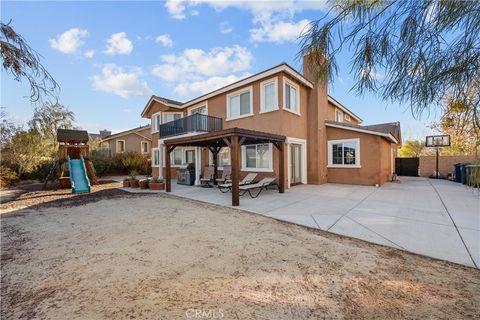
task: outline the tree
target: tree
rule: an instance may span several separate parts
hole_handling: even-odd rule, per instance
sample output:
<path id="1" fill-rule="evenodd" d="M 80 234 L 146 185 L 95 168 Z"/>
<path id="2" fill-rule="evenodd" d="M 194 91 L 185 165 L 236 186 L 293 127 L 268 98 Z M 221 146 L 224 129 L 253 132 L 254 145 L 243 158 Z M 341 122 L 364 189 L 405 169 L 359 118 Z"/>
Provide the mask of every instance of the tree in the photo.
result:
<path id="1" fill-rule="evenodd" d="M 0 125 L 0 151 L 3 151 L 6 146 L 8 145 L 15 133 L 19 131 L 21 128 L 17 126 L 13 123 L 6 119 L 6 113 L 3 109 L 0 112 L 0 120 L 1 118 Z"/>
<path id="2" fill-rule="evenodd" d="M 8 73 L 12 74 L 15 80 L 20 82 L 23 78 L 29 82 L 30 88 L 30 102 L 36 102 L 41 100 L 43 96 L 55 97 L 59 87 L 57 83 L 50 74 L 40 62 L 40 55 L 30 47 L 22 36 L 16 33 L 10 25 L 10 22 L 6 24 L 0 21 L 0 53 L 3 69 Z"/>
<path id="3" fill-rule="evenodd" d="M 12 138 L 8 147 L 8 151 L 2 154 L 2 161 L 6 162 L 18 172 L 19 176 L 32 172 L 42 164 L 50 159 L 49 155 L 46 152 L 46 143 L 40 133 L 31 129 L 27 131 L 18 131 Z"/>
<path id="4" fill-rule="evenodd" d="M 73 123 L 75 118 L 74 113 L 64 106 L 58 103 L 53 104 L 47 103 L 40 107 L 35 108 L 33 118 L 29 123 L 30 127 L 38 132 L 51 142 L 52 149 L 55 151 L 57 147 L 57 129 L 62 128 L 69 129 L 73 128 Z"/>
<path id="5" fill-rule="evenodd" d="M 425 142 L 418 140 L 406 140 L 402 145 L 401 149 L 400 150 L 400 157 L 418 157 L 424 153 L 425 147 Z"/>
<path id="6" fill-rule="evenodd" d="M 456 100 L 451 97 L 447 97 L 444 104 L 442 118 L 436 123 L 432 124 L 432 128 L 444 134 L 450 135 L 451 146 L 447 148 L 442 148 L 442 154 L 461 155 L 468 155 L 477 154 L 477 151 L 480 146 L 480 128 L 475 124 L 478 120 L 476 116 L 475 108 L 463 101 Z"/>
<path id="7" fill-rule="evenodd" d="M 479 81 L 480 59 L 480 1 L 472 0 L 459 1 L 451 0 L 332 0 L 329 5 L 334 16 L 326 15 L 321 19 L 312 22 L 301 37 L 301 48 L 299 55 L 310 55 L 308 68 L 313 72 L 316 81 L 332 81 L 339 69 L 335 58 L 345 47 L 352 52 L 351 63 L 355 81 L 354 89 L 361 94 L 367 91 L 377 93 L 385 100 L 410 102 L 412 114 L 416 117 L 429 110 L 435 104 L 440 105 L 446 93 L 450 94 L 454 100 L 466 102 L 474 108 L 475 118 L 479 119 L 479 88 L 469 93 L 476 95 L 470 101 L 477 101 L 476 105 L 468 102 L 467 88 Z M 386 76 L 382 79 L 377 76 L 380 72 Z"/>

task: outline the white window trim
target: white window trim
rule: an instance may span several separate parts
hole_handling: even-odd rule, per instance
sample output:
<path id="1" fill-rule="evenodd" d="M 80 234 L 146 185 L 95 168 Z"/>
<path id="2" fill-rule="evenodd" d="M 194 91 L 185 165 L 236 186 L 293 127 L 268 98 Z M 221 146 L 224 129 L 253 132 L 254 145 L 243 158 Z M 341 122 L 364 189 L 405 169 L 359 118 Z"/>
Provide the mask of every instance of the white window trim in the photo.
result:
<path id="1" fill-rule="evenodd" d="M 349 122 L 351 122 L 351 118 L 350 115 L 349 115 L 345 113 L 344 116 L 344 121 Z"/>
<path id="2" fill-rule="evenodd" d="M 253 116 L 253 93 L 252 86 L 251 86 L 244 88 L 231 93 L 226 96 L 226 106 L 227 110 L 226 111 L 226 116 L 227 114 L 225 121 L 230 121 L 248 117 Z M 250 92 L 250 113 L 233 118 L 230 115 L 230 97 L 234 96 L 239 95 L 246 92 Z"/>
<path id="3" fill-rule="evenodd" d="M 270 143 L 268 143 L 269 147 L 269 152 L 268 152 L 270 156 L 269 159 L 269 167 L 267 168 L 247 168 L 246 165 L 246 147 L 249 146 L 253 146 L 258 145 L 260 144 L 242 145 L 241 151 L 242 150 L 241 154 L 242 156 L 242 162 L 241 171 L 250 172 L 273 172 L 273 145 Z"/>
<path id="4" fill-rule="evenodd" d="M 289 112 L 300 116 L 301 114 L 300 95 L 300 87 L 296 84 L 288 79 L 284 77 L 283 80 L 283 84 L 282 88 L 283 92 L 283 107 L 282 105 L 283 110 L 287 111 Z M 296 111 L 286 108 L 286 94 L 285 85 L 287 84 L 293 87 L 297 90 L 297 102 L 298 110 Z"/>
<path id="5" fill-rule="evenodd" d="M 159 152 L 160 150 L 160 148 L 152 148 L 151 150 L 151 154 L 152 158 L 151 167 L 154 167 L 159 168 L 160 166 L 160 155 L 161 157 L 160 152 L 159 155 L 159 164 L 154 164 L 154 154 L 157 150 Z"/>
<path id="6" fill-rule="evenodd" d="M 173 115 L 177 114 L 181 115 L 182 118 L 183 116 L 183 112 L 163 112 L 162 117 L 162 124 L 166 123 L 165 118 L 166 115 Z"/>
<path id="7" fill-rule="evenodd" d="M 288 184 L 288 188 L 290 188 L 291 170 L 290 163 L 291 159 L 291 155 L 290 144 L 297 144 L 301 145 L 301 170 L 302 168 L 301 175 L 301 183 L 303 184 L 307 184 L 307 174 L 308 170 L 307 163 L 307 141 L 304 139 L 297 138 L 291 137 L 287 137 L 285 143 L 286 141 L 287 147 L 287 170 L 288 178 L 287 180 Z"/>
<path id="8" fill-rule="evenodd" d="M 155 128 L 158 127 L 154 125 L 153 120 L 155 117 L 155 116 L 159 115 L 159 124 L 157 125 L 160 125 L 162 121 L 162 112 L 159 112 L 152 114 L 151 121 L 151 133 L 156 133 L 160 131 Z"/>
<path id="9" fill-rule="evenodd" d="M 182 150 L 183 148 L 182 159 L 182 164 L 185 163 L 186 163 L 186 152 L 189 151 L 194 151 L 195 153 L 196 149 L 195 147 L 183 147 Z M 195 162 L 196 160 L 196 159 L 195 157 Z M 195 156 L 196 157 L 196 153 Z"/>
<path id="10" fill-rule="evenodd" d="M 180 150 L 182 151 L 181 154 L 182 164 L 178 165 L 173 164 L 173 162 L 171 158 L 170 165 L 171 168 L 175 168 L 179 167 L 183 164 L 185 160 L 185 156 L 184 147 L 177 147 L 173 150 Z M 164 146 L 163 151 L 163 163 L 162 167 L 165 168 L 166 166 L 166 149 Z M 173 151 L 170 153 L 170 157 L 171 156 L 174 151 Z"/>
<path id="11" fill-rule="evenodd" d="M 338 122 L 344 122 L 344 116 L 345 116 L 343 111 L 337 108 L 335 110 L 335 121 Z M 338 120 L 337 118 L 337 114 L 341 115 L 341 120 Z"/>
<path id="12" fill-rule="evenodd" d="M 260 114 L 271 112 L 279 110 L 278 101 L 278 77 L 275 77 L 261 82 L 260 85 Z M 272 82 L 274 85 L 274 105 L 273 109 L 265 110 L 264 99 L 264 87 L 267 85 L 271 84 Z"/>
<path id="13" fill-rule="evenodd" d="M 210 150 L 208 153 L 209 157 L 208 164 L 209 162 L 209 166 L 213 166 L 214 165 L 213 162 L 213 154 Z M 222 169 L 225 167 L 221 166 L 216 167 L 220 170 L 224 170 Z M 230 156 L 230 161 L 231 159 L 231 151 L 229 148 Z M 225 147 L 228 148 L 230 147 Z"/>
<path id="14" fill-rule="evenodd" d="M 351 139 L 331 140 L 328 141 L 328 163 L 327 168 L 352 168 L 356 169 L 361 168 L 360 155 L 361 150 L 360 143 L 360 138 L 355 138 Z M 349 142 L 355 142 L 357 147 L 356 148 L 355 160 L 356 164 L 354 165 L 349 165 L 333 164 L 333 159 L 332 148 L 333 144 L 343 143 L 347 143 Z"/>
<path id="15" fill-rule="evenodd" d="M 150 153 L 150 150 L 149 141 L 141 141 L 140 146 L 141 150 L 140 148 L 142 154 L 146 154 Z M 146 152 L 142 151 L 144 150 L 143 145 L 146 144 L 147 144 L 147 150 Z"/>
<path id="16" fill-rule="evenodd" d="M 116 153 L 125 153 L 126 149 L 126 144 L 125 140 L 122 140 L 118 139 L 116 140 L 115 141 L 116 149 Z M 123 151 L 119 151 L 118 144 L 118 142 L 123 142 Z"/>
<path id="17" fill-rule="evenodd" d="M 187 115 L 191 115 L 192 114 L 192 110 L 205 106 L 206 110 L 206 115 L 208 115 L 208 101 L 206 101 L 201 103 L 200 103 L 188 108 L 187 111 Z"/>

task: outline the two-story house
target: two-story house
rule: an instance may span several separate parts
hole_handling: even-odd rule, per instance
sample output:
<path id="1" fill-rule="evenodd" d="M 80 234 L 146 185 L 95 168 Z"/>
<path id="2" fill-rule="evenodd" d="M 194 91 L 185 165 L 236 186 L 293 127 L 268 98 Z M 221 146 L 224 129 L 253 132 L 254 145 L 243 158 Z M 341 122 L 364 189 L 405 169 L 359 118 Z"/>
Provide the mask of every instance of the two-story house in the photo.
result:
<path id="1" fill-rule="evenodd" d="M 150 125 L 142 126 L 113 134 L 105 135 L 101 138 L 101 144 L 102 148 L 107 152 L 109 156 L 113 157 L 116 155 L 128 152 L 135 152 L 141 154 L 145 156 L 150 156 L 151 152 L 151 130 Z"/>
<path id="2" fill-rule="evenodd" d="M 214 164 L 211 149 L 200 146 L 182 146 L 166 152 L 165 145 L 171 139 L 237 128 L 278 135 L 285 137 L 285 151 L 283 157 L 279 160 L 279 150 L 270 143 L 242 144 L 240 148 L 240 176 L 250 172 L 280 177 L 279 165 L 283 163 L 285 171 L 283 184 L 288 188 L 296 184 L 320 184 L 328 182 L 370 185 L 380 185 L 389 180 L 394 172 L 394 158 L 401 140 L 399 122 L 362 126 L 362 119 L 329 95 L 325 84 L 314 84 L 307 69 L 303 75 L 285 63 L 276 66 L 186 102 L 180 102 L 152 95 L 142 112 L 142 117 L 151 119 L 152 153 L 152 170 L 155 177 L 165 176 L 165 154 L 170 152 L 171 176 L 175 174 L 174 167 L 186 163 L 196 163 L 197 184 L 203 167 Z M 222 166 L 231 164 L 230 147 L 224 147 L 218 152 L 217 161 L 220 171 Z"/>

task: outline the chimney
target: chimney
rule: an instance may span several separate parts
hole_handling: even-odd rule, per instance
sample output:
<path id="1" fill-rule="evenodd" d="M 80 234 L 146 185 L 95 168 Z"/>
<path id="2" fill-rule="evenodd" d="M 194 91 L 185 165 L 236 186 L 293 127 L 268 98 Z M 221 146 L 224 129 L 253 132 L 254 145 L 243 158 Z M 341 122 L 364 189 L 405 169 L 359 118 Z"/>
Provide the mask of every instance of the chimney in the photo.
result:
<path id="1" fill-rule="evenodd" d="M 113 132 L 106 130 L 108 129 L 106 129 L 98 131 L 100 132 L 100 137 L 103 138 L 111 135 L 112 133 Z"/>

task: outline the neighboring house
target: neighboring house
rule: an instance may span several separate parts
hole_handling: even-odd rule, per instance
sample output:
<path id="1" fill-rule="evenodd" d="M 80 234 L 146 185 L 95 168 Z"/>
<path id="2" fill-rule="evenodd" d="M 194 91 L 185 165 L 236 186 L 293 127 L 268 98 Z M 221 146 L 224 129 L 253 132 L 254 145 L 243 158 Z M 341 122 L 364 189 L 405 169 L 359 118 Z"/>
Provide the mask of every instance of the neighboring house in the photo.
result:
<path id="1" fill-rule="evenodd" d="M 151 119 L 152 155 L 152 169 L 154 177 L 163 177 L 165 173 L 165 152 L 164 143 L 182 137 L 235 128 L 254 130 L 258 132 L 285 136 L 286 151 L 283 158 L 285 177 L 284 184 L 287 188 L 298 183 L 319 184 L 329 182 L 371 185 L 382 184 L 389 180 L 394 172 L 394 161 L 401 139 L 399 122 L 366 126 L 361 126 L 362 119 L 328 94 L 326 85 L 313 83 L 307 69 L 304 76 L 285 63 L 276 66 L 184 103 L 152 95 L 142 112 L 142 117 Z M 242 145 L 240 150 L 241 176 L 249 172 L 279 176 L 279 149 L 271 143 L 251 145 Z M 212 154 L 207 147 L 176 147 L 171 153 L 170 163 L 173 167 L 186 163 L 196 163 L 197 185 L 203 166 L 212 165 Z M 219 170 L 223 165 L 230 165 L 230 148 L 225 147 L 219 152 L 218 159 Z M 170 174 L 174 175 L 174 168 Z"/>
<path id="2" fill-rule="evenodd" d="M 111 135 L 112 133 L 112 132 L 106 129 L 99 131 L 99 134 L 92 133 L 88 133 L 89 137 L 89 140 L 92 141 L 96 140 L 100 140 L 106 137 Z"/>
<path id="3" fill-rule="evenodd" d="M 109 151 L 110 156 L 127 152 L 136 152 L 150 157 L 151 149 L 151 130 L 150 125 L 146 125 L 133 129 L 117 133 L 112 135 L 112 134 L 102 138 L 101 142 L 102 148 L 110 150 Z"/>

